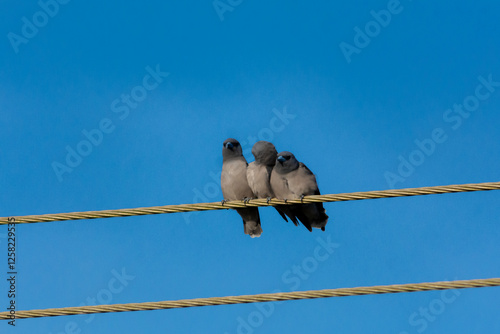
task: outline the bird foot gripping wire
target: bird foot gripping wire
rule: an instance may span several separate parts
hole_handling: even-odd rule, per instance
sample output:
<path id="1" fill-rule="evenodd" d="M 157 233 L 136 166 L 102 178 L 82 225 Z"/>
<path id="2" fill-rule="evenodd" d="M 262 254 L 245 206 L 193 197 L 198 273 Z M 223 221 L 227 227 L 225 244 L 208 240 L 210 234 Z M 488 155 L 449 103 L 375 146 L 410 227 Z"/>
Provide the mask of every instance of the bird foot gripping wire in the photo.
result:
<path id="1" fill-rule="evenodd" d="M 271 200 L 271 197 L 267 197 L 266 199 L 268 206 Z"/>

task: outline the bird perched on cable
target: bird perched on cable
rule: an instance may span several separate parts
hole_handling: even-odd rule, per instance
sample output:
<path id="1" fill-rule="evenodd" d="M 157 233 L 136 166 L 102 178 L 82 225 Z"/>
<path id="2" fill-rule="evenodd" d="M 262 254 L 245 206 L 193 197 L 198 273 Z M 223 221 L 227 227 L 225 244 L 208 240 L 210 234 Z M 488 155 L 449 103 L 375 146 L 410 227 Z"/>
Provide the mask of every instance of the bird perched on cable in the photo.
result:
<path id="1" fill-rule="evenodd" d="M 277 198 L 282 200 L 295 199 L 301 199 L 305 196 L 310 195 L 320 195 L 315 176 L 304 164 L 298 161 L 292 153 L 285 151 L 278 154 L 275 167 L 273 169 L 271 176 L 271 186 L 273 191 Z M 306 204 L 294 204 L 288 206 L 293 214 L 298 218 L 309 231 L 312 231 L 312 227 L 319 228 L 324 231 L 328 220 L 325 210 L 322 203 L 308 203 Z"/>
<path id="2" fill-rule="evenodd" d="M 248 183 L 256 198 L 267 198 L 269 202 L 269 199 L 276 197 L 271 187 L 270 181 L 273 168 L 275 166 L 277 157 L 277 151 L 275 147 L 272 143 L 265 141 L 257 141 L 252 148 L 252 153 L 255 157 L 255 161 L 250 163 L 247 168 L 247 177 Z M 276 206 L 275 208 L 285 221 L 289 220 L 285 217 L 285 213 L 289 216 L 296 226 L 298 225 L 297 219 L 289 209 L 287 206 Z"/>
<path id="3" fill-rule="evenodd" d="M 223 162 L 221 177 L 221 187 L 224 198 L 224 201 L 229 200 L 242 200 L 246 201 L 255 197 L 248 183 L 246 172 L 248 164 L 242 153 L 242 149 L 240 144 L 236 139 L 230 138 L 224 141 L 222 150 Z M 243 220 L 244 228 L 244 233 L 250 235 L 252 238 L 261 236 L 262 230 L 260 220 L 259 212 L 257 207 L 250 207 L 248 208 L 238 208 L 236 210 Z"/>

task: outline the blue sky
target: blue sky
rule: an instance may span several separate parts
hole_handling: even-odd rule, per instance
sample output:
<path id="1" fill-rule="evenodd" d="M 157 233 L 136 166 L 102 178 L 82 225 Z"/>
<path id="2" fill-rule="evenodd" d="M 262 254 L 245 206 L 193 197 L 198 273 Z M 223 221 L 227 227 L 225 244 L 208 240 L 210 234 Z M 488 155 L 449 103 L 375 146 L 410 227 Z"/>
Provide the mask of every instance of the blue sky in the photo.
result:
<path id="1" fill-rule="evenodd" d="M 279 151 L 290 150 L 316 174 L 321 193 L 331 193 L 494 181 L 500 181 L 500 84 L 499 3 L 492 1 L 359 1 L 339 4 L 325 1 L 310 3 L 224 0 L 185 2 L 22 1 L 5 0 L 0 3 L 0 110 L 0 216 L 125 208 L 222 200 L 218 177 L 222 162 L 222 142 L 230 136 L 241 140 L 249 163 L 252 142 L 261 139 L 273 141 Z M 272 208 L 260 209 L 264 235 L 256 240 L 244 235 L 240 217 L 233 211 L 220 211 L 23 225 L 17 228 L 18 307 L 22 310 L 107 303 L 125 303 L 272 292 L 461 279 L 499 277 L 500 192 L 485 192 L 324 204 L 330 219 L 325 232 L 286 224 Z M 1 322 L 2 333 L 305 333 L 463 333 L 498 332 L 498 287 L 456 291 L 339 298 L 305 301 L 35 319 L 17 321 L 15 329 Z M 0 229 L 0 246 L 3 250 L 2 277 L 6 274 L 6 227 Z M 1 310 L 7 307 L 6 293 L 0 293 Z M 8 291 L 7 281 L 1 280 L 0 291 Z"/>

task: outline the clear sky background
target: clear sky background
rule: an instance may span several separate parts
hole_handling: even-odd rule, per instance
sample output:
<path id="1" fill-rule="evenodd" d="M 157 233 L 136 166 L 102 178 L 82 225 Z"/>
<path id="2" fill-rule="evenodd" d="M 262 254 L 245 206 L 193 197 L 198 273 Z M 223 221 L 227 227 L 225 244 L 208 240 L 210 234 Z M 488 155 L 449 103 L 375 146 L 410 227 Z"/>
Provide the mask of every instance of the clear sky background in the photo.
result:
<path id="1" fill-rule="evenodd" d="M 64 3 L 3 0 L 0 5 L 0 216 L 7 216 L 123 208 L 222 200 L 219 183 L 222 143 L 228 136 L 241 140 L 249 163 L 251 146 L 257 139 L 271 140 L 279 151 L 290 150 L 316 174 L 321 193 L 332 193 L 495 181 L 500 181 L 500 13 L 498 1 L 415 1 L 291 2 L 221 0 L 215 9 L 212 1 L 68 1 Z M 500 191 L 324 204 L 330 219 L 325 232 L 286 224 L 272 208 L 260 208 L 264 234 L 255 240 L 244 235 L 241 220 L 233 210 L 21 225 L 17 227 L 17 306 L 23 310 L 96 304 L 143 302 L 271 292 L 493 277 L 500 277 Z M 269 304 L 259 304 L 18 320 L 15 328 L 0 322 L 1 333 L 395 333 L 498 333 L 499 287 L 468 290 L 338 298 Z M 7 275 L 6 226 L 0 228 L 0 277 Z M 0 281 L 0 309 L 5 310 L 8 304 L 6 279 Z M 84 157 L 66 157 L 73 149 Z"/>

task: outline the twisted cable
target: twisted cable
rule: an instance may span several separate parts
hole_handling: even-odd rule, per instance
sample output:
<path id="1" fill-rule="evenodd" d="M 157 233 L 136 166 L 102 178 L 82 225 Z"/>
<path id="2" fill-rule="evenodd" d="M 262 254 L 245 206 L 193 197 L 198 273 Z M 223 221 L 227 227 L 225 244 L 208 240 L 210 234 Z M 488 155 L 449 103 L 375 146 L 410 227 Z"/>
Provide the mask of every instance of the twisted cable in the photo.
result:
<path id="1" fill-rule="evenodd" d="M 19 319 L 83 314 L 140 311 L 194 307 L 265 302 L 297 300 L 323 298 L 396 293 L 439 290 L 472 288 L 500 286 L 500 278 L 491 278 L 489 279 L 478 279 L 406 284 L 332 289 L 274 293 L 249 295 L 188 299 L 171 301 L 137 303 L 106 305 L 87 306 L 56 308 L 36 310 L 16 311 L 15 318 Z M 0 320 L 7 320 L 12 319 L 9 312 L 0 312 Z"/>
<path id="2" fill-rule="evenodd" d="M 265 199 L 254 199 L 247 202 L 237 201 L 187 204 L 158 206 L 137 208 L 94 211 L 48 214 L 20 216 L 11 216 L 15 219 L 15 223 L 32 223 L 88 219 L 121 217 L 186 212 L 229 209 L 294 204 L 322 202 L 333 202 L 385 198 L 413 196 L 450 193 L 496 190 L 500 190 L 500 182 L 440 186 L 373 191 L 318 195 L 305 196 L 302 200 L 289 200 L 285 201 L 272 198 L 269 202 Z M 0 217 L 0 225 L 7 225 L 9 217 Z"/>

